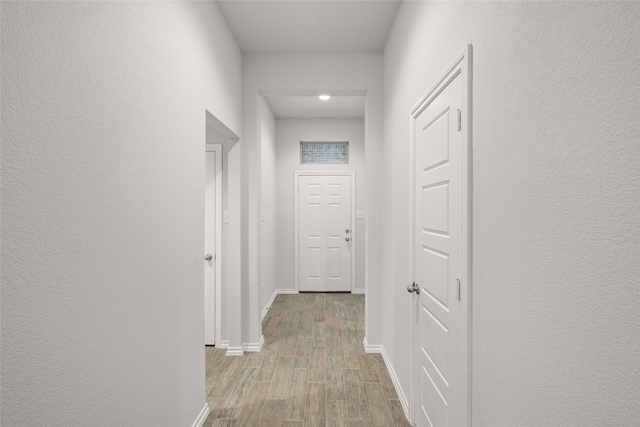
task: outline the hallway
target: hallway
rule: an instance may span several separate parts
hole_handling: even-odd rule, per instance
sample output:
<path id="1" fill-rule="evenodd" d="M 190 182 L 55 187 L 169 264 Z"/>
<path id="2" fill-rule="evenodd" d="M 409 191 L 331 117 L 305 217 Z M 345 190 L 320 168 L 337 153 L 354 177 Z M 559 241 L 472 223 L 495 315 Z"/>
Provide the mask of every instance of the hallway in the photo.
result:
<path id="1" fill-rule="evenodd" d="M 263 323 L 263 332 L 266 342 L 261 353 L 246 353 L 241 357 L 227 357 L 224 349 L 206 347 L 207 398 L 211 411 L 204 427 L 256 426 L 409 426 L 383 360 L 379 354 L 365 354 L 362 343 L 364 332 L 364 296 L 345 293 L 306 293 L 296 295 L 278 295 Z"/>

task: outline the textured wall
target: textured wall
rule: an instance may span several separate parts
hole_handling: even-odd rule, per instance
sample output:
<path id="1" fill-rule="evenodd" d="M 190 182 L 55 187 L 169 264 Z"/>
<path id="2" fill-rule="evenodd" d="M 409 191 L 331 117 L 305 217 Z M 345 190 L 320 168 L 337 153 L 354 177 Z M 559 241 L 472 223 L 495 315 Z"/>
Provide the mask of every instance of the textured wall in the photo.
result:
<path id="1" fill-rule="evenodd" d="M 412 280 L 409 268 L 409 111 L 416 101 L 431 87 L 469 42 L 473 43 L 473 157 L 473 275 L 473 423 L 477 426 L 555 425 L 606 426 L 637 425 L 639 419 L 639 243 L 639 92 L 638 75 L 640 4 L 631 2 L 566 3 L 546 2 L 403 2 L 384 54 L 384 138 L 389 200 L 395 201 L 385 212 L 385 239 L 391 242 L 383 258 L 391 261 L 385 275 L 384 343 L 405 391 L 409 391 L 409 355 L 403 351 L 410 343 L 405 331 L 411 301 L 404 288 Z"/>
<path id="2" fill-rule="evenodd" d="M 277 119 L 277 214 L 278 236 L 277 241 L 278 289 L 295 289 L 295 214 L 294 171 L 355 171 L 356 210 L 366 210 L 366 189 L 364 125 L 364 119 Z M 300 141 L 349 141 L 349 165 L 300 165 Z M 354 225 L 356 258 L 355 267 L 355 288 L 360 291 L 364 291 L 364 278 L 365 268 L 364 264 L 365 240 L 364 220 L 358 219 Z"/>
<path id="3" fill-rule="evenodd" d="M 205 108 L 236 130 L 241 126 L 241 54 L 214 2 L 2 2 L 2 251 L 2 426 L 191 426 L 205 404 L 203 329 L 203 256 Z"/>

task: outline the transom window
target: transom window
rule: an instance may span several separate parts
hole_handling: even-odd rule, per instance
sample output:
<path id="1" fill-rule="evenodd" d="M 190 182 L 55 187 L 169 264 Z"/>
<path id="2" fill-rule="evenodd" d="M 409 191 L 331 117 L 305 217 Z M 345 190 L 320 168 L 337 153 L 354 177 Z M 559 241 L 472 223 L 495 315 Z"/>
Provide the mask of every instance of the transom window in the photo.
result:
<path id="1" fill-rule="evenodd" d="M 300 141 L 301 164 L 348 164 L 348 141 L 329 142 L 309 141 Z"/>

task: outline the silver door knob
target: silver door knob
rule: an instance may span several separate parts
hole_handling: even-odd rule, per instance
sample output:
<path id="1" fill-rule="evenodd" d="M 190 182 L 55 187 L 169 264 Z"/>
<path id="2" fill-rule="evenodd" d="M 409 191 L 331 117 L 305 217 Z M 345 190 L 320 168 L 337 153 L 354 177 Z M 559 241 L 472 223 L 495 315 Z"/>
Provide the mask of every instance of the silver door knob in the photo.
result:
<path id="1" fill-rule="evenodd" d="M 407 289 L 408 292 L 411 293 L 415 292 L 416 294 L 420 294 L 420 286 L 413 282 L 413 284 L 408 286 Z"/>
<path id="2" fill-rule="evenodd" d="M 344 239 L 348 242 L 351 240 L 349 239 L 351 238 L 347 237 Z"/>
<path id="3" fill-rule="evenodd" d="M 207 254 L 204 258 L 207 262 L 208 261 L 212 260 L 212 258 L 213 258 L 211 254 Z"/>

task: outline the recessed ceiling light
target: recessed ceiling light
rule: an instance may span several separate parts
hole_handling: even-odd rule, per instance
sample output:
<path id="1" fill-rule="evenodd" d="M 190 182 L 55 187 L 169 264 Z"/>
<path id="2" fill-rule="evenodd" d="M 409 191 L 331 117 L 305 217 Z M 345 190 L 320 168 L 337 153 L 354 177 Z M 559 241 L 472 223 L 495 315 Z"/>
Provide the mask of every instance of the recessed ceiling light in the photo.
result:
<path id="1" fill-rule="evenodd" d="M 321 100 L 326 101 L 330 99 L 331 98 L 330 95 L 320 95 L 319 98 Z"/>

